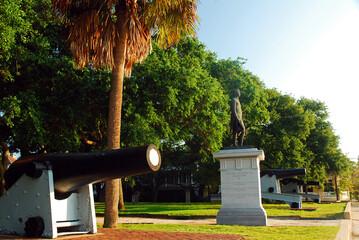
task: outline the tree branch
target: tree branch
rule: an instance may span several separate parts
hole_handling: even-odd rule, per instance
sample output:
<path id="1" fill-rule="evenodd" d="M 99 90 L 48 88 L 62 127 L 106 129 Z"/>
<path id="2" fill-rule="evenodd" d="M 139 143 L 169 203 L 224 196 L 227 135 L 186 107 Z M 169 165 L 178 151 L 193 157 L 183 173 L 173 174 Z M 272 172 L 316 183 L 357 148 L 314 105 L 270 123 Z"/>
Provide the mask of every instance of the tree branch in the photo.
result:
<path id="1" fill-rule="evenodd" d="M 92 141 L 88 139 L 87 138 L 87 137 L 83 135 L 81 136 L 80 137 L 80 138 L 85 144 L 92 145 L 92 146 L 97 144 L 97 142 L 93 141 Z"/>

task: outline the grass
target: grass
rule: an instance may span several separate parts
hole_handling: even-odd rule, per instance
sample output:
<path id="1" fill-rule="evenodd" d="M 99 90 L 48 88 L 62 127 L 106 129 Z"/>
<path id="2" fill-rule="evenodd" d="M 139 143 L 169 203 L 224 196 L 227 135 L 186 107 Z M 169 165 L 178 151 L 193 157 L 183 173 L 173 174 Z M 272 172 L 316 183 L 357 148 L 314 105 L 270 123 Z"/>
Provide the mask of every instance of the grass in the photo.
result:
<path id="1" fill-rule="evenodd" d="M 313 203 L 307 202 L 309 203 L 303 203 L 302 206 L 304 208 L 317 208 L 313 211 L 299 210 L 291 210 L 287 204 L 263 204 L 268 216 L 290 216 L 297 215 L 303 218 L 325 218 L 334 217 L 343 213 L 345 209 L 346 205 L 346 203 Z M 274 207 L 284 207 L 287 209 L 281 209 L 271 208 Z"/>
<path id="2" fill-rule="evenodd" d="M 129 203 L 125 204 L 126 210 L 124 211 L 120 211 L 120 214 L 136 214 L 140 213 L 157 214 L 164 214 L 172 216 L 183 216 L 206 215 L 217 215 L 219 209 L 221 205 L 220 204 L 202 203 L 137 203 L 135 204 Z M 96 213 L 104 213 L 104 203 L 95 203 Z"/>
<path id="3" fill-rule="evenodd" d="M 282 227 L 253 227 L 239 226 L 217 225 L 188 225 L 166 224 L 119 224 L 118 228 L 121 229 L 137 230 L 156 231 L 181 232 L 201 233 L 220 234 L 236 234 L 248 236 L 248 239 L 265 240 L 271 239 L 280 240 L 327 240 L 334 239 L 339 229 L 337 226 L 326 226 L 304 227 L 300 226 Z"/>
<path id="4" fill-rule="evenodd" d="M 135 204 L 129 203 L 125 205 L 126 207 L 126 211 L 121 211 L 120 214 L 165 214 L 171 216 L 189 216 L 202 215 L 206 216 L 211 215 L 217 215 L 218 211 L 221 206 L 220 204 L 204 203 L 137 203 Z M 316 203 L 303 203 L 303 208 L 317 208 L 313 211 L 297 210 L 290 210 L 289 206 L 285 204 L 263 204 L 268 216 L 299 216 L 303 218 L 324 218 L 333 217 L 343 213 L 346 203 L 324 203 L 320 204 Z M 104 213 L 104 203 L 95 203 L 96 213 Z M 286 208 L 284 209 L 277 209 L 272 207 Z"/>
<path id="5" fill-rule="evenodd" d="M 233 234 L 246 235 L 248 239 L 265 240 L 269 239 L 284 240 L 327 240 L 334 239 L 339 229 L 339 226 L 297 226 L 275 227 L 257 227 L 239 226 L 217 225 L 192 225 L 170 224 L 119 224 L 118 228 L 122 229 L 154 231 L 183 232 L 221 234 Z M 119 212 L 124 215 L 129 214 L 166 214 L 172 216 L 216 215 L 221 205 L 209 203 L 135 203 L 137 204 L 126 203 L 126 211 Z M 285 204 L 263 204 L 268 216 L 289 216 L 298 215 L 304 218 L 326 218 L 335 216 L 343 213 L 346 203 L 333 203 L 329 204 L 307 203 L 303 203 L 303 208 L 317 208 L 313 211 L 297 210 L 290 210 L 289 206 Z M 104 203 L 95 203 L 96 213 L 104 213 Z M 278 207 L 279 209 L 272 207 Z"/>

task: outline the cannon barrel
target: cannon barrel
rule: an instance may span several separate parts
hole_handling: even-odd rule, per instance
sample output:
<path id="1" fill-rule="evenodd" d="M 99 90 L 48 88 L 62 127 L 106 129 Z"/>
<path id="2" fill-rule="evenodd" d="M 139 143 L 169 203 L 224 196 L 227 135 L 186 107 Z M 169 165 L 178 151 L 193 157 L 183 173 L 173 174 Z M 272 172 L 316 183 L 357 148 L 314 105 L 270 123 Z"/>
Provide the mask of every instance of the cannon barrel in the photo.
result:
<path id="1" fill-rule="evenodd" d="M 119 178 L 149 173 L 156 171 L 160 168 L 161 162 L 161 156 L 156 146 L 151 144 L 146 146 L 111 150 L 99 152 L 85 153 L 45 154 L 31 156 L 17 160 L 9 167 L 4 176 L 6 184 L 6 188 L 9 189 L 25 172 L 28 176 L 36 178 L 41 176 L 43 170 L 52 170 L 53 174 L 55 194 L 57 199 L 65 198 L 74 191 L 85 185 L 104 181 Z"/>
<path id="2" fill-rule="evenodd" d="M 306 173 L 306 169 L 304 168 L 300 168 L 298 169 L 271 169 L 261 170 L 260 175 L 261 177 L 265 175 L 267 175 L 271 176 L 276 175 L 276 178 L 279 179 L 291 177 L 296 176 L 305 175 Z"/>
<path id="3" fill-rule="evenodd" d="M 320 186 L 320 182 L 314 181 L 307 181 L 306 183 L 302 180 L 291 178 L 285 178 L 281 180 L 281 184 L 282 182 L 285 186 L 286 185 L 289 183 L 297 183 L 299 185 L 316 186 Z"/>

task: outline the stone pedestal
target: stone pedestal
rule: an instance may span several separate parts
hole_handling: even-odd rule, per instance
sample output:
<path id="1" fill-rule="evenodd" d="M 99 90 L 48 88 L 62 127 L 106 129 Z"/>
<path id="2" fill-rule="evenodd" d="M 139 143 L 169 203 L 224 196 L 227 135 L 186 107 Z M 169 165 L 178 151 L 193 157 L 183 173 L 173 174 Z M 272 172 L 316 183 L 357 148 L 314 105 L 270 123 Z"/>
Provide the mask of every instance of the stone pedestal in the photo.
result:
<path id="1" fill-rule="evenodd" d="M 221 182 L 221 188 L 222 206 L 217 215 L 217 224 L 228 225 L 267 226 L 267 215 L 261 203 L 261 189 L 259 161 L 264 160 L 264 152 L 255 148 L 230 148 L 232 149 L 222 150 L 214 154 L 215 159 L 220 160 Z"/>

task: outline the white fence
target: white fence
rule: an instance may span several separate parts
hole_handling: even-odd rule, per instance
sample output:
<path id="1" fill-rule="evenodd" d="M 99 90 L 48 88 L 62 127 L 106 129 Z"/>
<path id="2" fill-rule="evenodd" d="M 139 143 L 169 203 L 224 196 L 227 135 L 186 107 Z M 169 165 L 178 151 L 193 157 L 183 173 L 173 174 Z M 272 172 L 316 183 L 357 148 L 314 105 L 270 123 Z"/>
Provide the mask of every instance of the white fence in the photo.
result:
<path id="1" fill-rule="evenodd" d="M 323 192 L 321 195 L 321 199 L 325 201 L 325 200 L 329 201 L 336 200 L 336 196 L 335 192 Z M 349 196 L 347 191 L 341 191 L 341 200 L 344 201 L 348 201 L 350 200 L 350 196 Z"/>

